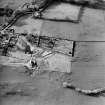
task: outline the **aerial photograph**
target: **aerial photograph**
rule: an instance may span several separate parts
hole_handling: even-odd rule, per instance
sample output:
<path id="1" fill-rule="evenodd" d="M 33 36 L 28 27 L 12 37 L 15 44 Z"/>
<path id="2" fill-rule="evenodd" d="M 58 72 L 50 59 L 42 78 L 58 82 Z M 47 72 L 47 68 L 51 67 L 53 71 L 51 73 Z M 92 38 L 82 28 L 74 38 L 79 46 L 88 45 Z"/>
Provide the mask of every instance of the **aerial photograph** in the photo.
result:
<path id="1" fill-rule="evenodd" d="M 0 105 L 105 105 L 105 0 L 0 0 Z"/>

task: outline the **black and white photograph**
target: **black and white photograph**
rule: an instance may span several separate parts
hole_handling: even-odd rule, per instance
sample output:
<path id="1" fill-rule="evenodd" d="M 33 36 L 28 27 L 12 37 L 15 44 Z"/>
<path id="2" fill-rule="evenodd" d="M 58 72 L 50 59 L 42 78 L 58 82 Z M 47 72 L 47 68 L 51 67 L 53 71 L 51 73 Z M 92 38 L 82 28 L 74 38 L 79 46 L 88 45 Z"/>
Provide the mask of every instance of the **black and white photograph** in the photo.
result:
<path id="1" fill-rule="evenodd" d="M 0 0 L 0 105 L 105 105 L 105 0 Z"/>

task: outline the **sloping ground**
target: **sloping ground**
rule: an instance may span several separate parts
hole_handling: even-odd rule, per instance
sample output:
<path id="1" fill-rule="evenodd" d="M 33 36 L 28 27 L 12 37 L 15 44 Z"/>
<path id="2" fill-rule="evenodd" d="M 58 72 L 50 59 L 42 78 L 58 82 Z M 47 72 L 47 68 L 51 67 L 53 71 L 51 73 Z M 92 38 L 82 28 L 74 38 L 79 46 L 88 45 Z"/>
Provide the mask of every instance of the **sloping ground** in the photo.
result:
<path id="1" fill-rule="evenodd" d="M 30 32 L 35 33 L 40 33 L 40 30 L 42 35 L 53 36 L 65 38 L 72 40 L 81 41 L 104 41 L 105 27 L 104 23 L 105 21 L 104 17 L 105 14 L 103 10 L 101 10 L 85 8 L 83 15 L 81 19 L 81 22 L 77 24 L 69 22 L 54 22 L 48 21 L 36 20 L 29 17 L 23 17 L 16 23 L 14 27 L 16 30 L 16 32 L 24 32 L 24 30 L 27 30 L 30 34 Z M 46 10 L 46 17 L 61 17 L 66 20 L 68 15 L 68 18 L 75 20 L 77 20 L 79 12 L 79 7 L 66 5 L 61 3 L 61 4 L 54 6 L 56 7 L 52 6 L 47 12 Z M 64 9 L 61 7 L 65 7 Z M 55 15 L 56 14 L 58 15 Z M 61 16 L 62 15 L 64 16 Z"/>
<path id="2" fill-rule="evenodd" d="M 65 38 L 72 40 L 81 41 L 105 41 L 105 29 L 104 31 L 105 27 L 105 23 L 104 16 L 105 18 L 104 14 L 105 15 L 104 11 L 100 10 L 98 10 L 86 8 L 84 11 L 84 13 L 81 20 L 83 20 L 78 24 L 76 24 L 68 22 L 54 22 L 46 21 L 43 23 L 42 34 L 46 35 L 48 34 L 49 36 L 53 36 Z"/>
<path id="3" fill-rule="evenodd" d="M 54 19 L 58 20 L 60 19 L 65 21 L 68 20 L 69 22 L 72 21 L 77 21 L 78 19 L 79 12 L 80 8 L 79 6 L 73 6 L 68 4 L 60 3 L 56 4 L 56 3 L 54 4 L 47 10 L 43 13 L 43 18 L 46 19 Z M 41 30 L 42 32 L 44 31 L 40 28 L 44 27 L 43 22 L 45 21 L 41 20 L 36 19 L 38 20 L 36 20 L 33 16 L 33 19 L 31 14 L 30 16 L 26 16 L 22 17 L 15 23 L 13 27 L 16 29 L 16 32 L 24 32 L 24 30 L 26 30 L 30 33 L 37 33 L 39 34 Z M 45 33 L 41 34 L 44 35 L 44 34 Z M 64 7 L 63 9 L 61 8 Z M 55 5 L 57 6 L 54 6 Z M 45 34 L 46 36 L 46 33 Z"/>
<path id="4" fill-rule="evenodd" d="M 104 97 L 94 98 L 82 95 L 75 92 L 71 90 L 62 88 L 61 81 L 66 81 L 67 77 L 70 78 L 70 75 L 68 74 L 64 74 L 57 72 L 50 72 L 46 71 L 42 72 L 34 77 L 35 78 L 31 78 L 27 76 L 23 73 L 25 70 L 25 68 L 21 67 L 16 67 L 18 68 L 7 66 L 1 66 L 0 69 L 0 74 L 2 78 L 0 80 L 1 81 L 0 84 L 0 104 L 3 105 L 36 105 L 34 104 L 43 105 L 104 105 L 105 103 L 105 99 Z"/>
<path id="5" fill-rule="evenodd" d="M 42 34 L 40 35 L 42 35 L 65 38 L 67 39 L 79 41 L 105 41 L 104 39 L 105 39 L 104 35 L 105 33 L 105 26 L 104 22 L 105 22 L 104 16 L 105 14 L 103 10 L 99 10 L 93 9 L 85 8 L 83 15 L 81 19 L 81 22 L 77 24 L 69 22 L 54 22 L 48 21 L 36 20 L 28 17 L 24 17 L 19 20 L 15 25 L 16 32 L 24 32 L 24 30 L 28 30 L 28 32 L 36 33 L 37 32 Z M 66 8 L 68 8 L 66 12 L 64 13 L 64 9 L 63 12 L 62 12 L 65 17 L 62 17 L 66 19 L 66 17 L 65 14 L 69 16 L 69 18 L 73 18 L 75 21 L 78 16 L 78 7 L 72 6 L 70 8 L 69 4 Z M 51 15 L 55 16 L 55 12 L 54 14 L 52 10 L 51 14 L 52 13 Z M 58 11 L 57 15 L 58 15 L 59 11 L 55 9 L 56 13 Z M 70 11 L 74 9 L 76 11 L 72 12 Z M 60 8 L 66 5 L 62 5 L 62 3 Z M 49 12 L 50 14 L 50 9 Z M 57 6 L 56 7 L 57 9 Z"/>
<path id="6" fill-rule="evenodd" d="M 42 35 L 65 38 L 72 40 L 81 41 L 105 41 L 104 39 L 105 39 L 104 35 L 105 33 L 105 23 L 104 25 L 105 19 L 105 14 L 103 10 L 99 10 L 93 9 L 85 8 L 83 15 L 81 19 L 81 22 L 77 24 L 76 23 L 66 22 L 56 22 L 37 20 L 39 19 L 35 20 L 34 18 L 27 17 L 23 17 L 16 23 L 14 27 L 16 30 L 16 32 L 24 32 L 24 30 L 28 30 L 29 34 L 30 32 L 35 33 L 41 33 L 41 35 Z M 49 12 L 47 12 L 49 16 L 58 16 L 59 14 L 61 18 L 62 15 L 66 17 L 62 17 L 63 19 L 67 19 L 66 16 L 66 15 L 70 18 L 74 20 L 77 20 L 78 16 L 78 11 L 79 13 L 78 7 L 72 6 L 67 5 L 66 10 L 66 12 L 64 12 L 64 11 L 61 7 L 65 6 L 67 4 L 61 4 L 59 7 L 59 5 L 54 8 L 60 7 L 58 8 L 62 9 L 58 11 L 59 10 L 55 9 L 54 12 L 52 8 L 47 11 Z M 62 11 L 62 13 L 60 14 L 60 11 Z M 58 15 L 55 15 L 55 11 L 56 13 Z M 70 11 L 75 10 L 72 12 Z"/>

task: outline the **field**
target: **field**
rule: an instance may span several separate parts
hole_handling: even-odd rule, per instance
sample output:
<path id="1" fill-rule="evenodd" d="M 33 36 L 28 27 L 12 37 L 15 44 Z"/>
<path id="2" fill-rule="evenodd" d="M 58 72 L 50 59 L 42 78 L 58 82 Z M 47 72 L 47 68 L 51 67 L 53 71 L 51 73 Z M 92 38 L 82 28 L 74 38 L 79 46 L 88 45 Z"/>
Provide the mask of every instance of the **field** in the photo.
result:
<path id="1" fill-rule="evenodd" d="M 69 22 L 58 22 L 43 20 L 36 20 L 30 16 L 26 16 L 22 17 L 15 23 L 13 27 L 16 29 L 16 32 L 23 32 L 27 31 L 29 33 L 37 33 L 41 35 L 52 37 L 68 39 L 69 40 L 76 41 L 74 57 L 73 56 L 72 61 L 70 57 L 71 62 L 70 71 L 73 73 L 66 73 L 57 71 L 43 70 L 39 73 L 36 73 L 35 77 L 31 77 L 26 75 L 24 72 L 26 69 L 21 64 L 15 65 L 9 65 L 4 62 L 11 58 L 5 57 L 0 57 L 0 105 L 105 105 L 105 97 L 102 96 L 98 97 L 92 97 L 81 94 L 72 90 L 68 89 L 62 87 L 62 82 L 65 81 L 69 81 L 77 87 L 84 89 L 88 89 L 103 88 L 105 87 L 105 36 L 105 13 L 103 10 L 99 10 L 95 9 L 85 8 L 84 13 L 82 17 L 82 21 L 81 22 L 77 24 Z M 56 6 L 56 7 L 52 7 L 48 12 L 52 11 L 51 13 L 47 13 L 48 17 L 53 16 L 58 12 L 57 16 L 58 18 L 60 14 L 60 17 L 64 14 L 73 19 L 76 19 L 78 15 L 78 8 L 80 7 L 65 5 L 67 4 L 61 4 L 57 5 Z M 4 5 L 9 2 L 10 7 L 15 8 L 21 4 L 26 0 L 1 0 L 0 5 Z M 12 61 L 16 61 L 21 63 L 23 61 L 19 61 L 16 59 L 12 59 Z M 63 5 L 66 11 L 66 13 L 62 8 Z M 55 8 L 54 11 L 53 10 L 53 8 Z M 69 16 L 69 12 L 71 13 Z M 67 17 L 63 17 L 61 18 L 65 18 Z"/>

